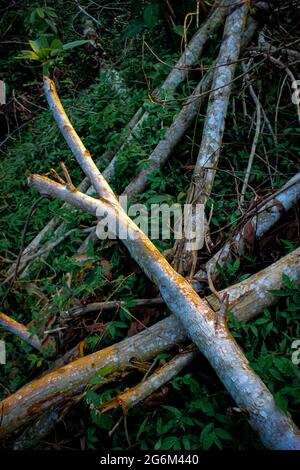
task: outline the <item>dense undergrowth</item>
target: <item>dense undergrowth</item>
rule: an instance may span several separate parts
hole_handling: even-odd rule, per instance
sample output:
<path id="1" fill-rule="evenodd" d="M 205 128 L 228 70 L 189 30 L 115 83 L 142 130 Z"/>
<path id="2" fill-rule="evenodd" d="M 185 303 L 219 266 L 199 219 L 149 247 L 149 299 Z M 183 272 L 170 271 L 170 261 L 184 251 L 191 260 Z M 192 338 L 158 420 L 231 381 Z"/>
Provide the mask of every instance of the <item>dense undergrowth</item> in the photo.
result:
<path id="1" fill-rule="evenodd" d="M 4 397 L 52 366 L 57 358 L 82 340 L 84 354 L 100 349 L 138 331 L 140 326 L 130 312 L 148 327 L 167 313 L 164 308 L 134 309 L 134 299 L 155 297 L 158 293 L 117 241 L 89 247 L 87 260 L 79 259 L 75 252 L 84 237 L 82 229 L 94 222 L 90 216 L 61 208 L 58 201 L 43 200 L 32 216 L 24 240 L 26 245 L 55 214 L 67 223 L 68 229 L 77 228 L 44 260 L 35 260 L 24 280 L 16 282 L 7 297 L 8 284 L 1 285 L 1 294 L 6 297 L 2 309 L 24 324 L 31 324 L 32 331 L 38 331 L 46 321 L 46 330 L 61 328 L 60 313 L 80 301 L 84 303 L 109 300 L 123 300 L 127 304 L 113 315 L 105 313 L 96 323 L 92 316 L 54 334 L 56 346 L 48 340 L 47 355 L 38 354 L 20 340 L 7 333 L 0 334 L 7 342 L 7 364 L 0 366 L 0 396 Z M 120 23 L 111 21 L 114 13 L 104 11 L 97 29 L 101 39 L 100 57 L 83 48 L 71 53 L 52 70 L 65 106 L 78 133 L 103 170 L 107 163 L 100 156 L 124 140 L 128 122 L 140 105 L 150 112 L 141 134 L 135 135 L 119 154 L 113 188 L 119 194 L 137 173 L 180 109 L 182 101 L 199 77 L 199 70 L 164 106 L 150 102 L 145 76 L 150 80 L 152 90 L 161 82 L 178 56 L 181 38 L 169 29 L 163 16 L 157 12 L 159 25 L 144 24 L 142 10 L 156 3 L 150 1 L 139 11 L 130 7 Z M 80 437 L 84 436 L 87 449 L 117 449 L 131 447 L 145 449 L 236 449 L 261 448 L 259 441 L 205 359 L 199 356 L 190 368 L 133 410 L 109 437 L 108 433 L 121 417 L 120 410 L 100 415 L 96 408 L 120 391 L 140 381 L 150 364 L 143 364 L 133 373 L 97 391 L 88 386 L 84 399 L 65 414 L 64 425 L 58 423 L 55 436 L 49 436 L 45 442 L 35 444 L 35 448 L 80 448 Z M 58 172 L 60 160 L 66 164 L 75 184 L 79 183 L 83 176 L 57 129 L 50 112 L 30 106 L 30 118 L 24 117 L 24 127 L 18 130 L 22 118 L 17 107 L 7 116 L 14 131 L 1 149 L 1 256 L 3 261 L 2 280 L 10 262 L 16 258 L 26 217 L 38 195 L 26 185 L 26 171 L 44 174 L 54 167 Z M 266 311 L 257 319 L 245 324 L 230 323 L 230 328 L 245 351 L 252 366 L 269 387 L 281 408 L 292 413 L 298 425 L 300 396 L 299 367 L 291 362 L 292 342 L 300 337 L 300 289 L 285 278 L 285 288 L 275 293 L 280 299 L 278 306 Z M 299 128 L 289 85 L 282 86 L 285 74 L 266 60 L 254 67 L 252 82 L 265 110 L 276 130 L 276 143 L 266 127 L 260 136 L 250 180 L 252 190 L 247 193 L 248 200 L 262 197 L 280 186 L 299 169 Z M 235 82 L 227 123 L 221 162 L 217 174 L 209 207 L 213 209 L 211 231 L 216 251 L 244 219 L 238 203 L 238 190 L 241 186 L 251 147 L 254 105 L 242 79 Z M 154 202 L 184 203 L 201 135 L 205 111 L 204 107 L 164 168 L 150 177 L 148 187 L 136 200 L 148 205 Z M 264 239 L 258 242 L 252 255 L 228 265 L 221 273 L 218 288 L 237 282 L 268 265 L 299 245 L 299 208 L 294 208 Z M 7 10 L 3 25 L 11 25 L 10 33 L 3 29 L 3 41 L 18 38 L 17 28 L 21 26 L 22 35 L 33 38 L 49 29 L 65 42 L 78 38 L 79 14 L 75 2 L 46 2 L 51 9 L 42 17 L 31 14 L 39 5 L 19 1 L 16 18 Z M 46 107 L 41 90 L 41 68 L 33 68 L 14 59 L 17 51 L 13 48 L 1 58 L 2 75 L 9 85 L 9 97 L 14 93 L 29 95 L 36 106 Z M 112 68 L 116 69 L 128 90 L 126 98 L 119 95 L 101 70 L 102 55 Z M 209 67 L 218 50 L 220 36 L 214 35 L 201 58 L 201 67 Z M 141 30 L 163 63 L 159 62 L 148 49 L 142 50 Z M 160 240 L 155 243 L 162 251 L 172 247 L 172 240 Z M 279 43 L 285 39 L 275 20 L 274 38 Z M 175 351 L 156 357 L 157 364 L 163 364 Z M 198 262 L 203 263 L 211 255 L 205 249 Z M 177 16 L 181 21 L 186 12 L 178 8 Z M 287 16 L 284 28 L 292 20 Z M 51 24 L 41 21 L 47 17 Z M 251 47 L 244 54 L 249 57 Z M 25 20 L 20 17 L 24 10 Z"/>

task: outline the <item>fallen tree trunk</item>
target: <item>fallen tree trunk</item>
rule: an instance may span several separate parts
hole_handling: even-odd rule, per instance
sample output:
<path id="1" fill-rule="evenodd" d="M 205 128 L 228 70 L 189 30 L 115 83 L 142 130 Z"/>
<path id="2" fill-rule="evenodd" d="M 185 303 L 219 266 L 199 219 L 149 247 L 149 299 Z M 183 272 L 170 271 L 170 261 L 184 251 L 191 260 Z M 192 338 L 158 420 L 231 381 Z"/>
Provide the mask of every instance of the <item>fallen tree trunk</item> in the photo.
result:
<path id="1" fill-rule="evenodd" d="M 157 370 L 149 377 L 134 387 L 121 393 L 109 401 L 102 404 L 99 409 L 103 412 L 106 412 L 119 406 L 121 406 L 124 413 L 127 413 L 131 408 L 135 406 L 175 377 L 197 357 L 199 353 L 195 351 L 188 350 L 180 353 L 166 364 Z"/>
<path id="2" fill-rule="evenodd" d="M 300 199 L 300 173 L 297 173 L 294 177 L 289 180 L 283 187 L 274 194 L 268 197 L 253 210 L 249 212 L 250 219 L 243 225 L 242 229 L 215 254 L 206 264 L 205 269 L 201 269 L 194 275 L 194 279 L 200 282 L 207 282 L 207 272 L 209 272 L 212 280 L 216 279 L 219 272 L 218 267 L 224 268 L 227 262 L 231 263 L 236 257 L 243 257 L 244 255 L 252 252 L 254 245 L 255 239 L 260 238 L 278 222 L 282 215 L 288 212 Z"/>
<path id="3" fill-rule="evenodd" d="M 154 357 L 158 354 L 187 340 L 187 335 L 175 315 L 170 316 L 132 337 L 127 338 L 114 345 L 77 360 L 51 372 L 25 386 L 5 399 L 0 404 L 0 437 L 2 438 L 34 419 L 45 411 L 51 410 L 53 406 L 67 400 L 72 394 L 82 392 L 91 379 L 100 373 L 104 383 L 112 381 L 116 374 L 131 370 L 133 366 L 133 361 L 144 362 Z M 269 291 L 283 287 L 282 278 L 283 273 L 296 283 L 300 283 L 300 248 L 265 269 L 238 284 L 220 292 L 221 297 L 226 293 L 229 299 L 229 308 L 237 321 L 245 321 L 254 317 L 266 308 L 272 306 L 278 299 Z M 211 296 L 205 301 L 217 311 L 219 303 L 215 296 Z"/>
<path id="4" fill-rule="evenodd" d="M 225 127 L 225 122 L 232 86 L 236 66 L 241 50 L 241 39 L 246 23 L 248 12 L 247 6 L 238 1 L 233 3 L 233 9 L 226 19 L 222 43 L 218 57 L 216 61 L 212 84 L 212 89 L 209 98 L 205 121 L 202 134 L 202 139 L 190 186 L 188 192 L 186 201 L 193 206 L 193 211 L 195 211 L 196 206 L 201 204 L 205 207 L 210 196 L 221 152 L 223 135 Z M 174 249 L 174 266 L 176 270 L 185 276 L 193 277 L 195 271 L 197 259 L 197 251 L 201 248 L 195 228 L 195 222 L 194 224 L 193 231 L 195 235 L 192 241 L 184 239 L 176 241 Z M 207 241 L 208 227 L 206 224 L 204 237 L 205 235 Z"/>
<path id="5" fill-rule="evenodd" d="M 95 199 L 81 193 L 70 183 L 64 185 L 38 175 L 30 175 L 27 183 L 44 195 L 59 198 L 78 208 L 98 216 L 106 216 L 111 223 L 110 227 L 122 240 L 132 256 L 146 274 L 158 287 L 169 309 L 176 314 L 191 339 L 206 357 L 235 401 L 247 414 L 249 423 L 258 433 L 265 446 L 276 449 L 300 449 L 300 432 L 291 419 L 278 408 L 272 395 L 263 382 L 251 368 L 241 349 L 228 330 L 226 323 L 226 316 L 218 315 L 198 296 L 189 283 L 172 268 L 161 253 L 127 215 L 119 203 L 113 192 L 93 161 L 73 127 L 66 114 L 57 95 L 54 83 L 44 76 L 44 88 L 48 103 L 59 128 L 81 168 L 89 178 L 100 199 Z M 241 9 L 247 9 L 247 5 L 241 5 Z"/>

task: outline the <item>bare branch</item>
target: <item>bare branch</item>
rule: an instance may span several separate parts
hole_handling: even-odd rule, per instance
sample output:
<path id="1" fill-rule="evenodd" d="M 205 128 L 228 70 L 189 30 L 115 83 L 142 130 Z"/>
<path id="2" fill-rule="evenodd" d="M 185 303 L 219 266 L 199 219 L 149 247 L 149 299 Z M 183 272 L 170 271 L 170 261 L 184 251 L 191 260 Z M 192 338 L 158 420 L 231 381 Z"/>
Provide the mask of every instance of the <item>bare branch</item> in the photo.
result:
<path id="1" fill-rule="evenodd" d="M 120 394 L 111 400 L 103 404 L 100 408 L 102 412 L 106 412 L 119 406 L 121 406 L 124 413 L 127 413 L 129 409 L 135 406 L 175 377 L 197 357 L 199 353 L 195 351 L 188 350 L 182 352 L 171 360 L 168 363 L 157 370 L 149 377 L 144 381 Z"/>
<path id="2" fill-rule="evenodd" d="M 231 3 L 227 0 L 223 0 L 214 8 L 206 21 L 199 29 L 185 49 L 182 55 L 161 86 L 153 92 L 157 99 L 164 98 L 169 94 L 173 93 L 184 79 L 188 76 L 189 70 L 199 58 L 202 53 L 203 48 L 210 35 L 214 33 L 220 26 L 227 13 L 226 3 Z M 129 136 L 125 140 L 114 152 L 106 151 L 99 161 L 112 160 L 102 174 L 108 182 L 114 178 L 114 167 L 119 153 L 131 139 L 133 135 L 141 128 L 143 123 L 148 117 L 148 112 L 143 112 L 141 107 L 135 114 L 128 125 Z M 47 235 L 53 233 L 53 230 L 59 225 L 55 233 L 56 236 L 61 236 L 66 227 L 65 223 L 59 224 L 59 218 L 53 218 L 26 248 L 23 252 L 19 268 L 21 272 L 31 260 L 33 255 L 38 251 L 40 246 Z M 89 178 L 84 179 L 78 189 L 83 192 L 94 193 L 94 188 L 90 185 Z M 113 86 L 115 86 L 114 76 L 109 71 L 106 74 L 111 81 Z M 7 276 L 11 276 L 15 265 L 11 265 Z M 162 155 L 166 150 L 165 145 L 161 145 Z M 27 270 L 19 276 L 22 278 L 27 274 Z M 249 23 L 253 31 L 253 22 Z M 169 152 L 175 147 L 172 146 Z M 113 159 L 113 152 L 115 155 Z"/>
<path id="3" fill-rule="evenodd" d="M 20 338 L 39 351 L 43 350 L 41 343 L 37 336 L 30 333 L 28 329 L 23 325 L 18 322 L 0 311 L 0 327 L 12 333 Z"/>
<path id="4" fill-rule="evenodd" d="M 279 190 L 270 196 L 257 207 L 249 213 L 250 218 L 238 233 L 229 241 L 207 262 L 205 270 L 201 269 L 195 274 L 194 278 L 199 282 L 207 281 L 207 271 L 209 268 L 212 279 L 216 279 L 219 273 L 218 266 L 224 268 L 227 262 L 232 262 L 237 257 L 241 257 L 252 250 L 254 240 L 263 236 L 289 209 L 300 200 L 300 172 L 293 177 Z"/>

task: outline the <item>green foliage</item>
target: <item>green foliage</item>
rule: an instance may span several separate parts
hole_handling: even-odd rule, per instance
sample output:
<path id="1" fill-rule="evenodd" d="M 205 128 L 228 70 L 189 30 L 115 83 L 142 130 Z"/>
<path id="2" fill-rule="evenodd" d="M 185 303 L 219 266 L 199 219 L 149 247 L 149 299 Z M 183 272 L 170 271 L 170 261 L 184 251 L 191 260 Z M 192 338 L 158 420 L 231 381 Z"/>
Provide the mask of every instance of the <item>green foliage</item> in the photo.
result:
<path id="1" fill-rule="evenodd" d="M 253 369 L 258 373 L 274 395 L 277 403 L 286 413 L 289 410 L 294 412 L 299 409 L 300 397 L 300 389 L 299 384 L 300 372 L 298 366 L 292 362 L 292 342 L 300 337 L 300 287 L 293 284 L 292 280 L 283 274 L 284 289 L 272 291 L 272 293 L 282 300 L 279 305 L 271 310 L 266 308 L 262 315 L 256 320 L 246 323 L 239 324 L 232 319 L 230 323 L 234 335 L 243 345 L 247 352 L 247 356 Z"/>
<path id="2" fill-rule="evenodd" d="M 24 23 L 27 29 L 30 30 L 41 33 L 45 33 L 50 30 L 55 34 L 57 33 L 57 20 L 58 16 L 54 8 L 43 5 L 44 6 L 38 5 L 40 6 L 34 6 L 31 10 L 30 8 L 25 18 Z"/>
<path id="3" fill-rule="evenodd" d="M 37 61 L 41 63 L 43 67 L 43 71 L 44 75 L 48 75 L 50 67 L 57 63 L 57 60 L 62 58 L 64 53 L 73 49 L 80 46 L 90 43 L 90 40 L 82 40 L 74 41 L 64 44 L 57 38 L 52 39 L 52 37 L 48 35 L 44 35 L 39 38 L 35 40 L 29 40 L 29 45 L 31 48 L 31 50 L 22 50 L 16 57 L 17 59 L 24 60 L 33 61 Z"/>
<path id="4" fill-rule="evenodd" d="M 125 29 L 123 33 L 124 37 L 130 38 L 142 33 L 146 29 L 152 31 L 158 24 L 161 14 L 160 10 L 160 6 L 157 0 L 151 0 L 151 2 L 146 6 L 142 12 L 142 14 L 135 18 L 131 20 L 129 24 Z"/>

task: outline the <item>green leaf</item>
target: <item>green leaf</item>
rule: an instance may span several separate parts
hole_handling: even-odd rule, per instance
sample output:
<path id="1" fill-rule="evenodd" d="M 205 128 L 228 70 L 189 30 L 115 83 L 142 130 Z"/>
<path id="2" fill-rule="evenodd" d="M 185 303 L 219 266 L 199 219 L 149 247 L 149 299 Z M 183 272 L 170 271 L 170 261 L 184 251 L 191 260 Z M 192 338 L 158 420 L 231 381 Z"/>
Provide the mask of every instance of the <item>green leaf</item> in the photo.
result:
<path id="1" fill-rule="evenodd" d="M 44 20 L 47 25 L 48 23 L 48 25 L 52 30 L 56 35 L 58 31 L 57 32 L 57 28 L 54 22 L 51 20 L 47 18 L 44 19 L 46 20 Z"/>
<path id="2" fill-rule="evenodd" d="M 271 293 L 276 296 L 279 297 L 286 297 L 290 295 L 290 292 L 289 291 L 279 290 L 270 290 L 270 294 Z"/>
<path id="3" fill-rule="evenodd" d="M 51 49 L 61 49 L 63 48 L 63 44 L 62 41 L 57 38 L 53 40 L 52 39 L 51 46 L 50 44 Z"/>
<path id="4" fill-rule="evenodd" d="M 240 266 L 240 260 L 238 257 L 234 262 L 232 266 L 233 269 L 233 273 L 236 273 L 237 269 L 238 270 Z"/>
<path id="5" fill-rule="evenodd" d="M 184 37 L 184 26 L 182 25 L 176 25 L 173 29 L 173 31 L 177 34 L 182 37 L 183 35 Z"/>
<path id="6" fill-rule="evenodd" d="M 265 332 L 266 337 L 274 328 L 273 324 L 271 321 L 266 327 Z"/>
<path id="7" fill-rule="evenodd" d="M 214 426 L 213 423 L 210 423 L 206 425 L 202 431 L 200 437 L 200 441 L 204 450 L 208 450 L 212 445 L 214 440 L 214 435 L 212 431 Z"/>
<path id="8" fill-rule="evenodd" d="M 188 436 L 184 435 L 182 439 L 183 446 L 185 450 L 191 450 L 191 446 Z"/>
<path id="9" fill-rule="evenodd" d="M 113 426 L 113 419 L 110 415 L 106 414 L 100 414 L 99 412 L 93 411 L 92 411 L 91 415 L 94 423 L 100 428 L 109 431 Z"/>
<path id="10" fill-rule="evenodd" d="M 102 403 L 101 398 L 97 393 L 92 390 L 88 390 L 85 394 L 85 399 L 88 404 L 91 404 L 97 407 Z"/>
<path id="11" fill-rule="evenodd" d="M 223 449 L 222 444 L 220 440 L 216 434 L 214 433 L 212 433 L 213 439 L 213 440 L 219 449 L 221 450 Z"/>
<path id="12" fill-rule="evenodd" d="M 159 450 L 161 448 L 161 444 L 162 440 L 161 438 L 155 443 L 154 450 Z"/>
<path id="13" fill-rule="evenodd" d="M 30 20 L 29 20 L 32 25 L 35 21 L 36 14 L 36 10 L 33 10 L 31 14 L 30 15 Z"/>
<path id="14" fill-rule="evenodd" d="M 255 325 L 253 324 L 251 324 L 250 327 L 251 330 L 256 337 L 258 337 L 258 331 Z"/>
<path id="15" fill-rule="evenodd" d="M 172 406 L 166 405 L 164 405 L 163 408 L 164 408 L 171 412 L 175 417 L 180 418 L 181 418 L 182 414 L 182 412 L 176 408 Z"/>
<path id="16" fill-rule="evenodd" d="M 291 289 L 293 289 L 293 287 L 294 287 L 292 282 L 286 274 L 283 274 L 282 277 L 283 284 L 287 287 Z"/>
<path id="17" fill-rule="evenodd" d="M 45 16 L 45 12 L 43 8 L 39 7 L 36 8 L 36 13 L 37 13 L 39 17 L 43 19 Z"/>
<path id="18" fill-rule="evenodd" d="M 74 48 L 79 47 L 79 46 L 87 44 L 91 42 L 90 40 L 77 40 L 63 45 L 63 50 L 65 51 L 70 50 Z"/>
<path id="19" fill-rule="evenodd" d="M 259 318 L 259 319 L 255 321 L 256 326 L 257 325 L 261 325 L 269 322 L 269 319 L 267 318 Z"/>
<path id="20" fill-rule="evenodd" d="M 56 13 L 51 7 L 47 7 L 46 11 L 48 16 L 53 17 L 51 18 L 56 18 L 59 16 Z"/>
<path id="21" fill-rule="evenodd" d="M 152 3 L 145 8 L 143 16 L 145 25 L 151 30 L 156 26 L 158 20 L 159 14 L 159 4 L 157 3 Z"/>
<path id="22" fill-rule="evenodd" d="M 49 44 L 48 41 L 47 36 L 44 35 L 33 41 L 29 39 L 29 43 L 32 49 L 39 55 L 39 51 L 42 49 L 49 48 Z"/>
<path id="23" fill-rule="evenodd" d="M 46 60 L 49 56 L 51 52 L 51 49 L 49 48 L 41 48 L 39 51 L 39 55 L 38 53 L 39 58 L 41 61 Z"/>
<path id="24" fill-rule="evenodd" d="M 288 399 L 285 397 L 279 392 L 280 393 L 276 393 L 274 398 L 277 405 L 280 409 L 286 413 L 287 413 L 288 409 Z"/>
<path id="25" fill-rule="evenodd" d="M 20 52 L 16 57 L 17 59 L 32 60 L 39 60 L 39 59 L 38 55 L 34 52 L 29 50 L 22 50 L 24 51 L 20 51 Z"/>
<path id="26" fill-rule="evenodd" d="M 112 366 L 108 365 L 109 366 L 105 366 L 98 371 L 90 380 L 89 383 L 95 385 L 100 384 L 104 382 L 104 378 L 114 372 L 114 368 Z"/>
<path id="27" fill-rule="evenodd" d="M 144 22 L 139 18 L 135 19 L 125 28 L 123 35 L 126 38 L 131 38 L 141 33 L 144 29 Z"/>
<path id="28" fill-rule="evenodd" d="M 33 51 L 38 55 L 40 50 L 41 46 L 40 40 L 34 40 L 36 41 L 29 40 L 29 43 Z"/>
<path id="29" fill-rule="evenodd" d="M 162 443 L 160 449 L 163 450 L 169 450 L 173 448 L 176 448 L 176 444 L 177 444 L 179 440 L 178 437 L 174 436 L 170 436 L 166 438 L 162 441 Z"/>
<path id="30" fill-rule="evenodd" d="M 136 436 L 136 440 L 138 441 L 141 435 L 144 431 L 146 429 L 146 425 L 148 421 L 148 418 L 147 415 L 140 427 Z"/>
<path id="31" fill-rule="evenodd" d="M 232 436 L 225 430 L 221 428 L 215 428 L 214 431 L 215 434 L 220 438 L 224 440 L 232 440 Z"/>

